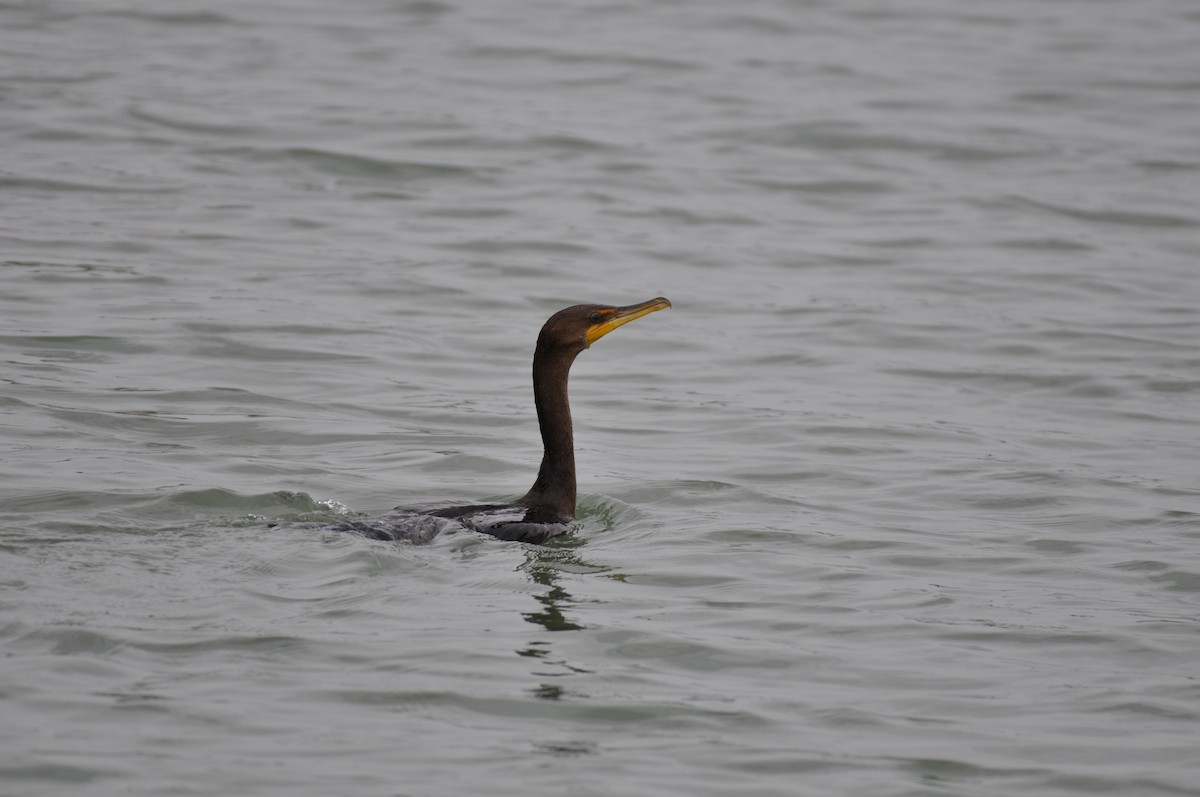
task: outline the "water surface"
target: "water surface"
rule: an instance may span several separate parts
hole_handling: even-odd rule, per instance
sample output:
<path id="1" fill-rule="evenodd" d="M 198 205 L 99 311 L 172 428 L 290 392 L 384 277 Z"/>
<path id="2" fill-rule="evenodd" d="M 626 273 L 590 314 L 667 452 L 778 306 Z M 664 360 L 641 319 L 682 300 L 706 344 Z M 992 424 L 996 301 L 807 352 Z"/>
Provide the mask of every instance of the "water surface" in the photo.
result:
<path id="1" fill-rule="evenodd" d="M 1188 1 L 1024 3 L 974 8 L 933 0 L 889 7 L 863 2 L 349 2 L 217 2 L 186 9 L 133 1 L 0 4 L 0 649 L 0 794 L 713 795 L 1187 795 L 1200 779 L 1200 444 L 1200 102 L 1200 14 Z M 616 332 L 579 357 L 572 380 L 581 497 L 578 528 L 569 539 L 539 548 L 457 533 L 418 547 L 308 530 L 308 523 L 420 501 L 508 499 L 527 490 L 541 456 L 528 379 L 533 342 L 545 317 L 573 302 L 631 303 L 660 295 L 675 307 Z"/>

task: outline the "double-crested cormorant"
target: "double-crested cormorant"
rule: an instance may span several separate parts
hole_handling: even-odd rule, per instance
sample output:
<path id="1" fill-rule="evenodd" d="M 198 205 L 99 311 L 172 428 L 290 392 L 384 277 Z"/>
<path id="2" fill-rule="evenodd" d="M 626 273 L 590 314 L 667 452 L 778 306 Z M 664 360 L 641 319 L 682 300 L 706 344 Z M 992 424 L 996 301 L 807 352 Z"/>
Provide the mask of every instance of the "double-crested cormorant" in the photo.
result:
<path id="1" fill-rule="evenodd" d="M 544 450 L 537 478 L 528 492 L 511 504 L 446 504 L 399 507 L 379 517 L 342 521 L 332 528 L 360 533 L 377 539 L 427 541 L 448 528 L 464 527 L 507 540 L 540 543 L 565 532 L 574 518 L 576 499 L 576 479 L 572 425 L 568 396 L 568 372 L 577 355 L 600 338 L 620 326 L 648 314 L 672 306 L 668 299 L 660 297 L 642 303 L 623 307 L 587 304 L 565 308 L 549 318 L 540 331 L 533 361 L 534 396 Z"/>

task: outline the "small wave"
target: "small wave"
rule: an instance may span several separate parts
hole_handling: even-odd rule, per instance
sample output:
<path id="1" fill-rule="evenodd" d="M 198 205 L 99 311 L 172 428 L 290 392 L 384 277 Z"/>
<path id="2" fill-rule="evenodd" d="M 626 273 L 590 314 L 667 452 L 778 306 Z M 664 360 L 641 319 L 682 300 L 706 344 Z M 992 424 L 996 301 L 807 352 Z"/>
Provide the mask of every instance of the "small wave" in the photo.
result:
<path id="1" fill-rule="evenodd" d="M 500 254 L 513 255 L 525 254 L 552 255 L 578 257 L 590 254 L 592 249 L 586 246 L 559 240 L 542 240 L 532 239 L 514 240 L 492 239 L 472 239 L 463 241 L 456 241 L 443 244 L 444 248 L 471 253 L 496 255 Z"/>
<path id="2" fill-rule="evenodd" d="M 853 194 L 881 194 L 895 191 L 896 187 L 890 183 L 878 180 L 831 179 L 801 181 L 757 178 L 743 181 L 748 185 L 768 190 L 788 193 L 809 194 L 819 196 Z M 922 239 L 922 243 L 927 243 L 929 239 Z"/>
<path id="3" fill-rule="evenodd" d="M 129 108 L 127 112 L 131 118 L 174 130 L 209 135 L 243 135 L 255 132 L 255 128 L 243 125 L 217 124 L 210 121 L 201 121 L 190 119 L 185 119 L 162 112 L 146 110 L 143 106 L 136 105 Z"/>
<path id="4" fill-rule="evenodd" d="M 488 167 L 474 167 L 440 162 L 396 160 L 308 147 L 293 147 L 276 149 L 247 147 L 230 147 L 205 150 L 202 154 L 244 162 L 274 164 L 283 163 L 299 165 L 335 177 L 407 182 L 428 180 L 463 179 L 479 182 L 488 181 L 494 170 Z"/>
<path id="5" fill-rule="evenodd" d="M 1192 217 L 1160 213 L 1150 213 L 1122 210 L 1101 210 L 1064 205 L 1020 197 L 1013 197 L 1012 202 L 1028 207 L 1083 221 L 1120 225 L 1167 229 L 1188 229 L 1200 226 L 1200 219 Z"/>
<path id="6" fill-rule="evenodd" d="M 964 161 L 992 161 L 1046 154 L 1041 149 L 1028 146 L 984 146 L 957 140 L 941 140 L 932 137 L 920 138 L 870 130 L 857 123 L 830 121 L 796 124 L 788 124 L 756 129 L 734 129 L 718 134 L 719 138 L 735 141 L 748 141 L 762 145 L 829 151 L 886 151 L 922 154 L 943 160 Z"/>
<path id="7" fill-rule="evenodd" d="M 168 515 L 183 514 L 180 510 L 203 510 L 213 512 L 249 512 L 265 514 L 277 514 L 281 512 L 302 513 L 331 511 L 331 503 L 315 500 L 305 492 L 278 491 L 269 493 L 245 495 L 224 488 L 208 488 L 174 493 L 153 501 L 155 509 Z"/>
<path id="8" fill-rule="evenodd" d="M 557 63 L 625 67 L 652 70 L 691 71 L 699 68 L 701 64 L 685 60 L 639 54 L 582 52 L 578 50 L 558 49 L 543 47 L 486 45 L 472 47 L 467 52 L 468 56 L 486 59 L 509 60 L 533 60 Z"/>
<path id="9" fill-rule="evenodd" d="M 1079 241 L 1056 237 L 1045 237 L 1043 238 L 1021 238 L 996 241 L 995 245 L 1007 248 L 1047 252 L 1082 252 L 1095 251 L 1098 247 Z"/>
<path id="10" fill-rule="evenodd" d="M 105 17 L 134 20 L 162 25 L 191 26 L 211 26 L 240 25 L 241 23 L 226 15 L 207 11 L 185 12 L 153 12 L 118 9 L 87 12 L 81 16 Z"/>
<path id="11" fill-rule="evenodd" d="M 180 193 L 182 189 L 174 186 L 130 186 L 124 185 L 84 183 L 52 179 L 12 176 L 0 176 L 0 190 L 27 191 L 34 191 L 52 193 L 93 193 L 147 195 L 163 195 Z"/>

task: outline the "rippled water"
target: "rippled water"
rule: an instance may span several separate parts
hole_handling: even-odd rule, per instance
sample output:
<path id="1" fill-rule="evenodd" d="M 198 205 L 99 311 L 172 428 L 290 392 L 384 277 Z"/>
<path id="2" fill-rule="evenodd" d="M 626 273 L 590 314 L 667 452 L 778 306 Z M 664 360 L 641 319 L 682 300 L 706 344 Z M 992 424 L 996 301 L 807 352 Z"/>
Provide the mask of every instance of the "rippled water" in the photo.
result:
<path id="1" fill-rule="evenodd" d="M 1020 2 L 974 6 L 948 2 L 460 2 L 449 0 L 176 4 L 53 0 L 0 3 L 0 706 L 0 794 L 710 795 L 1200 795 L 1200 282 L 1200 10 L 1188 0 Z M 572 380 L 581 493 L 580 526 L 570 539 L 540 548 L 456 533 L 419 547 L 306 530 L 305 522 L 422 501 L 503 499 L 525 492 L 541 458 L 527 375 L 534 337 L 546 315 L 576 301 L 630 303 L 662 294 L 676 307 L 618 331 L 579 358 Z"/>

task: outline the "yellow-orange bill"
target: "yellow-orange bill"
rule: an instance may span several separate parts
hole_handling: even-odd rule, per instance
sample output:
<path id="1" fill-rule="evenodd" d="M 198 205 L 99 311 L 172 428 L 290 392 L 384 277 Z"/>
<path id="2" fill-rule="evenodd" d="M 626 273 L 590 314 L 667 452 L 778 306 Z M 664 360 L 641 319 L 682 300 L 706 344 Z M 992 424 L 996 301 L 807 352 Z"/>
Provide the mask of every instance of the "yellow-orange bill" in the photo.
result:
<path id="1" fill-rule="evenodd" d="M 589 327 L 586 337 L 589 345 L 618 327 L 656 311 L 671 307 L 671 302 L 662 296 L 639 304 L 602 311 L 603 319 Z"/>

